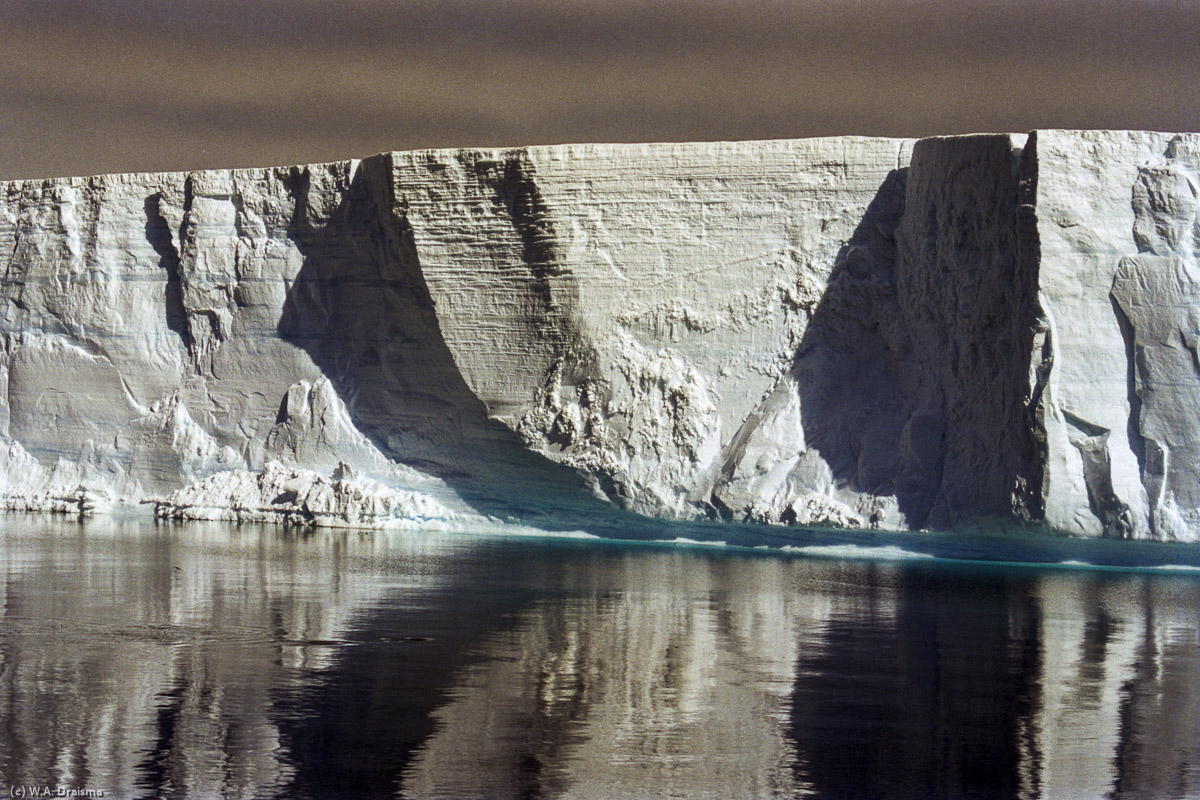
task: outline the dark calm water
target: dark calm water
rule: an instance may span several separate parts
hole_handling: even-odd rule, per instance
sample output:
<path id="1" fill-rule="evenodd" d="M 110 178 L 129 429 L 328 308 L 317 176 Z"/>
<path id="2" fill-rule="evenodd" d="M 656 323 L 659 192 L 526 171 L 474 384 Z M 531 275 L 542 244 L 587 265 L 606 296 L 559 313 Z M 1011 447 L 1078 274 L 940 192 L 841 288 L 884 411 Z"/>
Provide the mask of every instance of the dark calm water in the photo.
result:
<path id="1" fill-rule="evenodd" d="M 105 797 L 418 798 L 818 797 L 823 798 L 1200 798 L 1200 572 L 971 564 L 937 559 L 850 559 L 705 548 L 437 534 L 290 532 L 272 528 L 113 522 L 78 523 L 0 516 L 0 795 L 24 786 L 105 791 Z"/>

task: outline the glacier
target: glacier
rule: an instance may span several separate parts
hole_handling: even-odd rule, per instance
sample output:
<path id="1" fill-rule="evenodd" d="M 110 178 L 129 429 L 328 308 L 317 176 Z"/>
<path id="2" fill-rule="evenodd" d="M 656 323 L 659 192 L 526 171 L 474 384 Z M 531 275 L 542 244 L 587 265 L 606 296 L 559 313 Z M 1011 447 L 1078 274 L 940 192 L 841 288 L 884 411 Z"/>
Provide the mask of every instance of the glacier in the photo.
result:
<path id="1" fill-rule="evenodd" d="M 440 527 L 489 521 L 576 530 L 690 520 L 893 530 L 984 528 L 1015 525 L 1087 537 L 1200 542 L 1200 135 L 1129 131 L 1041 131 L 903 140 L 859 137 L 719 143 L 570 145 L 401 152 L 306 166 L 0 182 L 0 507 L 88 514 L 152 507 L 159 516 L 371 527 Z"/>

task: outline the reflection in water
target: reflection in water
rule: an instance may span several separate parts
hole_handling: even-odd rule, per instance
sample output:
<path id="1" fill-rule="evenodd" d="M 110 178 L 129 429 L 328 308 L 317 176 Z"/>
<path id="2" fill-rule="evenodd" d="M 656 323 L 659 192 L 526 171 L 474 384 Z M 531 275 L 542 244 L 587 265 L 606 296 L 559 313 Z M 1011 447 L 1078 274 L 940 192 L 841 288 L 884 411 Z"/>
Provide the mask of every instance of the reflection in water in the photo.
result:
<path id="1" fill-rule="evenodd" d="M 832 561 L 712 551 L 427 534 L 288 533 L 269 528 L 105 522 L 74 524 L 6 516 L 0 556 L 0 791 L 21 783 L 106 790 L 109 797 L 1154 797 L 1196 797 L 1200 786 L 1200 576 L 911 562 Z"/>
<path id="2" fill-rule="evenodd" d="M 793 592 L 794 564 L 777 560 L 718 559 L 690 553 L 626 553 L 621 558 L 570 566 L 554 579 L 564 587 L 591 587 L 584 595 L 539 603 L 523 612 L 511 629 L 487 637 L 477 648 L 481 658 L 456 681 L 448 702 L 435 712 L 439 730 L 422 747 L 405 777 L 405 796 L 500 796 L 633 797 L 677 783 L 692 797 L 779 796 L 794 794 L 790 766 L 796 755 L 787 735 L 787 707 L 799 651 L 813 644 L 809 634 L 841 599 Z M 463 770 L 464 754 L 483 769 Z"/>
<path id="3" fill-rule="evenodd" d="M 335 659 L 334 642 L 354 611 L 397 582 L 430 580 L 421 570 L 436 549 L 420 538 L 388 543 L 385 557 L 406 559 L 404 575 L 379 574 L 379 543 L 369 536 L 314 537 L 224 526 L 158 527 L 143 523 L 91 523 L 86 528 L 70 523 L 7 517 L 0 568 L 0 783 L 93 788 L 129 795 L 252 797 L 286 784 L 294 771 L 294 755 L 280 748 L 279 694 L 316 676 Z"/>

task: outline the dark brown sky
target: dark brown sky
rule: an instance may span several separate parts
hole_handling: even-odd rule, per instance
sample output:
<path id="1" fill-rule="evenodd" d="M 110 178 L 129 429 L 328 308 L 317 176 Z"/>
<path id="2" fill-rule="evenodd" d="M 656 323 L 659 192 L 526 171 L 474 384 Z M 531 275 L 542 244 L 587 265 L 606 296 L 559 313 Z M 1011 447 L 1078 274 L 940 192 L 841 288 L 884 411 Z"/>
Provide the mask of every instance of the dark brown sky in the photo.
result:
<path id="1" fill-rule="evenodd" d="M 576 141 L 712 140 L 854 134 L 907 136 L 1052 127 L 1091 127 L 1200 131 L 1200 0 L 794 0 L 416 0 L 0 0 L 0 178 L 293 163 L 361 156 L 389 149 L 468 145 L 508 145 Z"/>

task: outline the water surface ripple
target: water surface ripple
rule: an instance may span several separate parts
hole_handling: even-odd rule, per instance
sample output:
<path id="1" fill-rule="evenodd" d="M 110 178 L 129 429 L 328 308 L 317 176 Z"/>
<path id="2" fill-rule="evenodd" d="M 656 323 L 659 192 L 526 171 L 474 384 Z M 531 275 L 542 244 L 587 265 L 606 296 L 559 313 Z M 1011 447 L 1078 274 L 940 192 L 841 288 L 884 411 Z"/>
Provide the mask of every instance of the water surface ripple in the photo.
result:
<path id="1" fill-rule="evenodd" d="M 267 527 L 113 521 L 73 522 L 7 515 L 0 524 L 0 793 L 21 786 L 100 790 L 109 798 L 619 798 L 623 797 L 1008 798 L 1200 798 L 1200 572 L 1088 569 L 974 563 L 931 558 L 845 559 L 838 548 L 800 554 L 447 534 L 293 532 Z"/>

